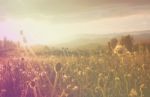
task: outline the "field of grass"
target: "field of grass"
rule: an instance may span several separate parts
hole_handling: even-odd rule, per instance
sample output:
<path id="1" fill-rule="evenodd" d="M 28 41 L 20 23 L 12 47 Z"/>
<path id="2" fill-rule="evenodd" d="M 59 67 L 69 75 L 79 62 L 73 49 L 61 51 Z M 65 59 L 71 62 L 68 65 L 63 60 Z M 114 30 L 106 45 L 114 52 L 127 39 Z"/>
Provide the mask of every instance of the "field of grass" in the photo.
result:
<path id="1" fill-rule="evenodd" d="M 108 49 L 87 50 L 89 51 L 83 53 L 81 50 L 74 50 L 74 54 L 70 49 L 64 50 L 62 48 L 62 54 L 58 55 L 42 56 L 35 54 L 29 56 L 19 57 L 1 58 L 0 67 L 0 97 L 149 97 L 150 95 L 150 52 L 145 53 L 137 52 L 127 54 L 119 55 L 108 52 Z"/>

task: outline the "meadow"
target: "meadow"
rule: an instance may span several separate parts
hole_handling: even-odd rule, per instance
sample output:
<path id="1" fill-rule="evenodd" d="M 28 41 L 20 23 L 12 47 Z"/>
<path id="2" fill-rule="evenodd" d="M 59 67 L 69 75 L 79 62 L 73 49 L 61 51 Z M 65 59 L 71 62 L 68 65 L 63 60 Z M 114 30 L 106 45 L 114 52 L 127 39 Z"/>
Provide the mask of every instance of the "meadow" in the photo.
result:
<path id="1" fill-rule="evenodd" d="M 150 50 L 142 50 L 131 52 L 124 52 L 116 51 L 116 53 L 111 52 L 108 47 L 101 47 L 101 48 L 89 50 L 87 49 L 72 49 L 64 48 L 55 50 L 54 48 L 51 52 L 33 50 L 31 54 L 30 50 L 26 50 L 25 54 L 14 56 L 0 57 L 0 97 L 149 97 L 150 95 Z"/>

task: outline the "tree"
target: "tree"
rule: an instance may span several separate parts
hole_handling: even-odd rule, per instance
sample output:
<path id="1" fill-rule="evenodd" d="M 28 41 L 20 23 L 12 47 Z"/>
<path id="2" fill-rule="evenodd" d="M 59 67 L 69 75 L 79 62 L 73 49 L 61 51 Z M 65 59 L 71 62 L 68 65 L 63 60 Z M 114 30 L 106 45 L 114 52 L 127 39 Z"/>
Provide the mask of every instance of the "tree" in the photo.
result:
<path id="1" fill-rule="evenodd" d="M 133 37 L 132 37 L 129 35 L 125 36 L 123 36 L 120 40 L 120 44 L 124 46 L 128 49 L 128 51 L 132 52 L 133 50 Z"/>
<path id="2" fill-rule="evenodd" d="M 118 42 L 119 41 L 115 38 L 114 38 L 109 41 L 111 42 L 108 42 L 109 49 L 112 51 L 116 46 Z"/>

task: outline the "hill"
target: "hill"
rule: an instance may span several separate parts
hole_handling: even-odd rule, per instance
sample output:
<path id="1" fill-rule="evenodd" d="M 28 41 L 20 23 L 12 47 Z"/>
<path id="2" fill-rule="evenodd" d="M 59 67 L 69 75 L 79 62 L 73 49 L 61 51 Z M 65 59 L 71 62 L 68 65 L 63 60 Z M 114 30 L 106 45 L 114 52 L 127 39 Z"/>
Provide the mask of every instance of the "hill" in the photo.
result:
<path id="1" fill-rule="evenodd" d="M 107 43 L 110 39 L 115 38 L 120 38 L 120 37 L 125 35 L 129 35 L 133 36 L 134 40 L 136 43 L 139 42 L 150 42 L 150 30 L 144 30 L 142 31 L 123 32 L 119 33 L 101 34 L 86 34 L 78 35 L 80 36 L 72 41 L 56 45 L 58 46 L 56 47 L 62 47 L 77 48 L 94 48 L 100 45 L 107 45 Z"/>

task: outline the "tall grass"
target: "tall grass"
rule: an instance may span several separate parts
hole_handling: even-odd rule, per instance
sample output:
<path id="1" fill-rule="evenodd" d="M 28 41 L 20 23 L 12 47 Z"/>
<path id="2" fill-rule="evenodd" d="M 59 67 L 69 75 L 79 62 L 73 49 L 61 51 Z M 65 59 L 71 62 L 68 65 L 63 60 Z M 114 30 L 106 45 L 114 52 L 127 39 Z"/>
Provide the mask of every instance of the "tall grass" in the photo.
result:
<path id="1" fill-rule="evenodd" d="M 121 55 L 111 54 L 106 51 L 100 52 L 95 54 L 95 53 L 91 51 L 88 56 L 80 54 L 80 52 L 76 51 L 78 55 L 74 55 L 67 50 L 63 49 L 63 56 L 56 56 L 58 55 L 48 57 L 35 55 L 31 57 L 32 56 L 27 56 L 22 60 L 18 60 L 21 58 L 13 59 L 11 58 L 7 60 L 10 63 L 1 63 L 0 68 L 1 66 L 0 73 L 0 97 L 149 97 L 150 93 L 150 62 L 149 57 L 150 59 L 150 54 L 145 55 L 137 52 L 136 53 L 128 54 Z M 16 92 L 11 92 L 10 89 L 12 89 Z M 11 88 L 8 88 L 10 84 Z M 21 91 L 16 91 L 19 89 Z"/>

